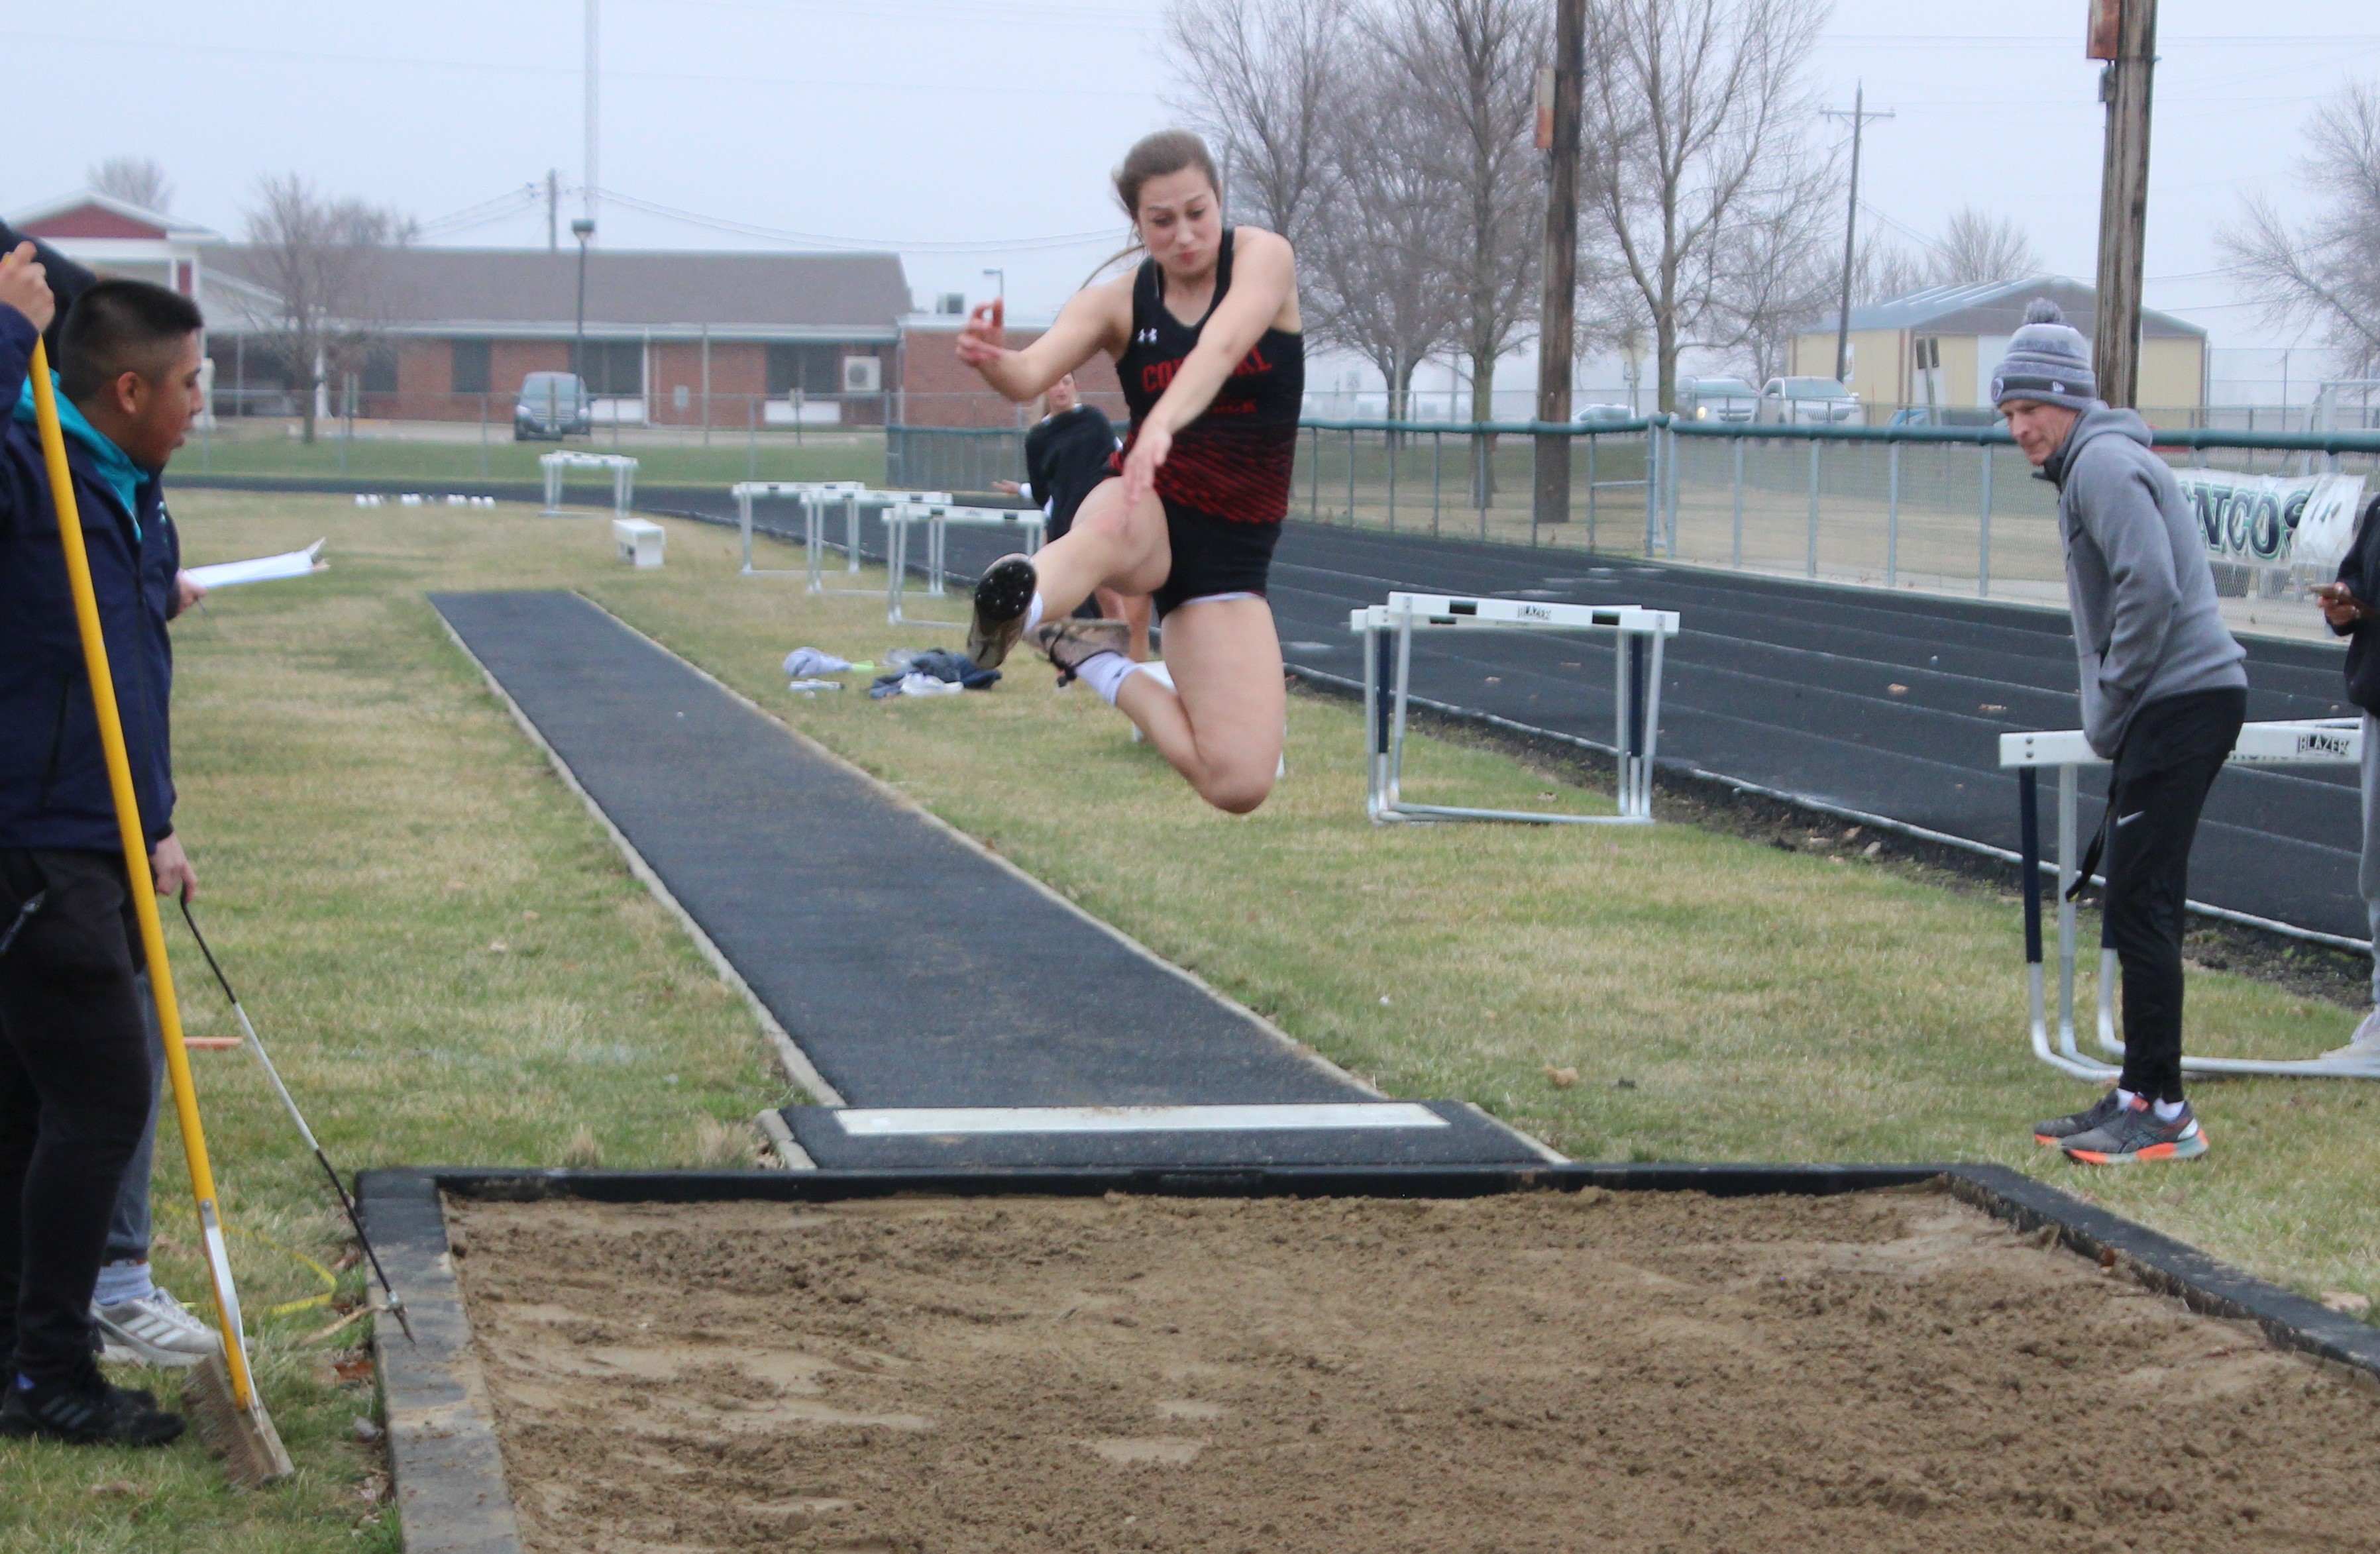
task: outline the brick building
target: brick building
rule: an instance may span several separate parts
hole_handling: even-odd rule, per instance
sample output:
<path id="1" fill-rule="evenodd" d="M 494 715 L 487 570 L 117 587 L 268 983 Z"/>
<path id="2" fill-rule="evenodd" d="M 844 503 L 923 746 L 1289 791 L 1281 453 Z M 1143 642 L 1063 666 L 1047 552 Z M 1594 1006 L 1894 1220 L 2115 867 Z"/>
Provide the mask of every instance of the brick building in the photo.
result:
<path id="1" fill-rule="evenodd" d="M 1029 424 L 1038 411 L 1033 407 L 1017 407 L 989 390 L 975 371 L 957 360 L 954 339 L 965 319 L 956 313 L 911 315 L 902 322 L 902 424 L 919 427 L 998 428 Z M 1102 354 L 1075 374 L 1082 395 L 1119 422 L 1126 416 L 1113 362 Z M 1010 326 L 1005 336 L 1012 348 L 1021 348 L 1038 338 L 1048 325 L 1035 322 Z"/>
<path id="2" fill-rule="evenodd" d="M 621 251 L 597 249 L 587 255 L 583 373 L 595 398 L 598 420 L 652 425 L 881 425 L 888 389 L 897 391 L 898 320 L 909 306 L 905 279 L 897 255 Z M 361 415 L 397 419 L 475 419 L 486 395 L 502 419 L 528 373 L 571 370 L 577 349 L 576 251 L 401 248 L 375 255 L 366 324 L 375 340 L 357 373 Z M 216 273 L 253 286 L 265 304 L 243 313 L 211 318 L 209 347 L 220 392 L 288 391 L 287 368 L 275 350 L 272 256 L 255 249 L 228 244 L 212 256 Z"/>
<path id="3" fill-rule="evenodd" d="M 887 418 L 923 427 L 1005 427 L 1030 420 L 955 360 L 953 337 L 963 320 L 956 296 L 938 299 L 944 311 L 916 313 L 898 255 L 593 249 L 587 255 L 583 372 L 593 393 L 598 422 L 728 429 L 882 425 Z M 370 419 L 509 421 L 512 399 L 529 372 L 571 370 L 577 340 L 577 251 L 405 247 L 373 253 L 347 322 L 370 341 L 354 369 L 357 415 Z M 209 318 L 206 349 L 219 414 L 293 415 L 312 375 L 285 360 L 272 255 L 210 230 L 89 191 L 12 214 L 11 224 L 101 271 L 164 283 L 197 298 Z M 1123 413 L 1111 366 L 1100 360 L 1081 374 L 1084 392 L 1114 417 Z M 333 414 L 347 385 L 329 381 L 318 392 L 319 413 Z M 1041 325 L 1009 332 L 1018 346 L 1039 335 Z"/>

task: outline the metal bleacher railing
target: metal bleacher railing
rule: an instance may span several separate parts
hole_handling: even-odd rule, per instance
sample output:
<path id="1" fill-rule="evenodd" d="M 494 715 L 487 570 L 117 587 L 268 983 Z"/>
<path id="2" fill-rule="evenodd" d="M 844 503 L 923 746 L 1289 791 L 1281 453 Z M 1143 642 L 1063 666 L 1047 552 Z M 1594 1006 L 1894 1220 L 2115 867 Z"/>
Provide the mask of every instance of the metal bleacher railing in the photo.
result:
<path id="1" fill-rule="evenodd" d="M 1578 424 L 1309 419 L 1302 422 L 1293 514 L 1321 523 L 1557 548 L 1621 552 L 1778 576 L 2013 599 L 2062 600 L 2063 571 L 2052 490 L 2034 473 L 2002 427 L 1749 425 L 1656 416 L 1632 420 Z M 2362 475 L 2380 471 L 2380 431 L 2287 432 L 2159 429 L 2157 448 L 2176 467 L 2244 476 Z M 889 482 L 977 492 L 1022 472 L 1021 431 L 927 428 L 894 424 L 886 433 Z M 1541 445 L 1564 448 L 1571 465 L 1571 500 L 1559 523 L 1534 512 L 1535 463 Z M 2225 575 L 2228 591 L 2277 590 L 2288 578 L 2262 553 Z M 2271 501 L 2268 523 L 2295 524 L 2285 492 Z"/>

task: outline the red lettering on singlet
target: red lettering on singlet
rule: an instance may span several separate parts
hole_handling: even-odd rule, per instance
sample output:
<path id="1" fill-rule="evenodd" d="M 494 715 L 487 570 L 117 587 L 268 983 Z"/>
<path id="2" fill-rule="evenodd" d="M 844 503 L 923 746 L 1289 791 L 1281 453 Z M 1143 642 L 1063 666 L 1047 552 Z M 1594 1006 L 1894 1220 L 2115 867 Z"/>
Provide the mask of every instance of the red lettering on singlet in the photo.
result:
<path id="1" fill-rule="evenodd" d="M 1145 392 L 1160 395 L 1166 389 L 1182 366 L 1184 358 L 1147 364 L 1142 370 L 1141 379 Z M 1252 347 L 1245 358 L 1235 367 L 1230 376 L 1234 378 L 1259 374 L 1272 370 L 1272 365 L 1262 357 L 1260 347 Z"/>

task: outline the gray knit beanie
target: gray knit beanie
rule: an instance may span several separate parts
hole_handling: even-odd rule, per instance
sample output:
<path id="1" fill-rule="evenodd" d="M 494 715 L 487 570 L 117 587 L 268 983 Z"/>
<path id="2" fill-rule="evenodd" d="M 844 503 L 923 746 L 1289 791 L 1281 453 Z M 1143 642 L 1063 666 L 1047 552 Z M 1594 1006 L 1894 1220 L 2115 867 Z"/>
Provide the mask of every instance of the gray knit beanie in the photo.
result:
<path id="1" fill-rule="evenodd" d="M 2079 332 L 2065 323 L 2060 308 L 2048 298 L 2036 298 L 2028 306 L 2024 324 L 2014 334 L 1992 381 L 1992 398 L 1996 408 L 2018 399 L 2080 409 L 2089 409 L 2097 400 L 2095 378 L 2091 362 L 2091 346 Z"/>

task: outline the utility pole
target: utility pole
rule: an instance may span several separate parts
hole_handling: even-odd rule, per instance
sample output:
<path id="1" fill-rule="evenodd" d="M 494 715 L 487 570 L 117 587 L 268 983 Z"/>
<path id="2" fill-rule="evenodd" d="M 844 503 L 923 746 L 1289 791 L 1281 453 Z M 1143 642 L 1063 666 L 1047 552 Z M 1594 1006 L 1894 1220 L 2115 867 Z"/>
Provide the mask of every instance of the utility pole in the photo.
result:
<path id="1" fill-rule="evenodd" d="M 588 248 L 595 230 L 595 223 L 587 217 L 572 222 L 571 230 L 578 244 L 578 255 L 576 317 L 571 368 L 573 374 L 580 379 L 584 394 L 585 366 L 585 343 L 586 287 Z"/>
<path id="2" fill-rule="evenodd" d="M 598 180 L 598 90 L 599 73 L 598 17 L 599 0 L 586 0 L 585 32 L 584 132 L 585 136 L 583 218 L 591 228 L 595 217 Z"/>
<path id="3" fill-rule="evenodd" d="M 1852 126 L 1852 157 L 1846 225 L 1846 243 L 1840 284 L 1838 339 L 1834 377 L 1839 383 L 1846 382 L 1849 370 L 1848 322 L 1856 252 L 1856 215 L 1858 204 L 1859 170 L 1864 125 L 1868 119 L 1891 119 L 1896 115 L 1890 111 L 1869 113 L 1864 109 L 1864 81 L 1855 86 L 1854 108 L 1847 114 L 1840 110 L 1821 110 L 1823 117 L 1847 118 Z"/>
<path id="4" fill-rule="evenodd" d="M 546 184 L 546 200 L 548 209 L 549 252 L 558 252 L 559 222 L 558 217 L 558 169 L 550 169 Z"/>
<path id="5" fill-rule="evenodd" d="M 1538 146 L 1548 153 L 1536 419 L 1543 424 L 1572 421 L 1579 167 L 1581 153 L 1585 0 L 1556 0 L 1555 64 L 1540 75 Z M 1571 492 L 1571 437 L 1541 432 L 1536 439 L 1533 509 L 1537 525 L 1568 522 Z"/>
<path id="6" fill-rule="evenodd" d="M 2101 77 L 2101 98 L 2107 106 L 2094 341 L 2094 367 L 2101 397 L 2112 407 L 2133 407 L 2137 396 L 2156 0 L 2093 0 L 2089 55 L 2107 61 Z"/>

